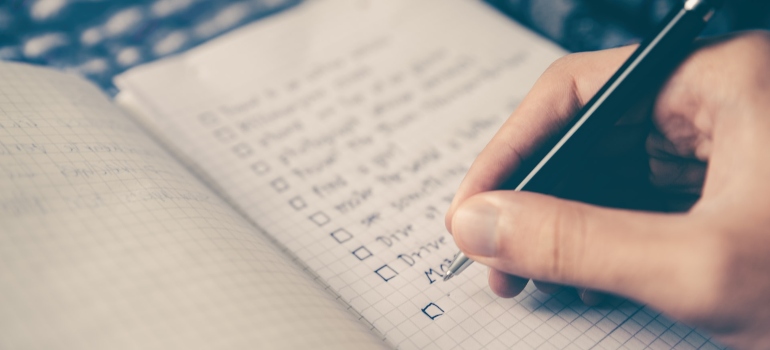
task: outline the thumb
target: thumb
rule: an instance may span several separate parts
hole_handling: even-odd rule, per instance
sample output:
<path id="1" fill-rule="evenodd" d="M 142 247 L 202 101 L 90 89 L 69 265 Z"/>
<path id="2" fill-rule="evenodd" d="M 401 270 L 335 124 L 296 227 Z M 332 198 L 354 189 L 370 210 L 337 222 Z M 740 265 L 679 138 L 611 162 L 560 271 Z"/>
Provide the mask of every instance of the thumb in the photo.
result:
<path id="1" fill-rule="evenodd" d="M 603 208 L 534 193 L 505 191 L 494 191 L 475 195 L 460 204 L 452 219 L 452 234 L 459 248 L 473 260 L 506 273 L 548 282 L 569 285 L 619 294 L 662 307 L 668 307 L 667 302 L 695 287 L 707 287 L 693 281 L 692 273 L 709 268 L 707 249 L 699 249 L 696 244 L 705 244 L 710 240 L 693 237 L 693 232 L 700 233 L 686 214 L 665 214 L 638 212 Z"/>

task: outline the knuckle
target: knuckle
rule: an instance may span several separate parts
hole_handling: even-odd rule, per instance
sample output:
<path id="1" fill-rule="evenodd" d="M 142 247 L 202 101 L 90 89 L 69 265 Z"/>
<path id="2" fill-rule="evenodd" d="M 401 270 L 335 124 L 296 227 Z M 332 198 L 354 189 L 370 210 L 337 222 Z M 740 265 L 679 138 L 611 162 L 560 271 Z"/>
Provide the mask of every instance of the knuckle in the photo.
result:
<path id="1" fill-rule="evenodd" d="M 528 225 L 531 220 L 523 210 L 516 210 L 510 206 L 517 206 L 521 204 L 507 202 L 504 205 L 503 214 L 499 219 L 498 223 L 500 232 L 496 236 L 496 240 L 495 245 L 496 249 L 495 256 L 504 258 L 509 265 L 521 267 L 522 264 L 526 264 L 528 254 L 523 254 L 528 251 L 529 247 L 527 241 L 530 236 L 531 232 Z M 486 193 L 481 196 L 486 196 Z"/>
<path id="2" fill-rule="evenodd" d="M 584 242 L 587 234 L 584 215 L 582 211 L 573 206 L 559 206 L 544 216 L 541 225 L 540 232 L 542 239 L 539 243 L 539 254 L 542 264 L 542 273 L 545 280 L 549 281 L 567 283 L 575 281 L 574 272 L 579 269 L 582 259 Z"/>

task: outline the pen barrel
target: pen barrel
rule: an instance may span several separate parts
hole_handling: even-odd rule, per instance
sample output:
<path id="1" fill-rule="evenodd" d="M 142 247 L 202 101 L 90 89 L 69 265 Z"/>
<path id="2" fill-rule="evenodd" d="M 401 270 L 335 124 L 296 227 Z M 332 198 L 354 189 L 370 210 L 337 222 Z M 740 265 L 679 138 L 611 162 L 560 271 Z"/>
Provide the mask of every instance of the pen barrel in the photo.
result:
<path id="1" fill-rule="evenodd" d="M 672 11 L 657 30 L 658 34 L 642 43 L 621 67 L 569 123 L 566 127 L 537 153 L 528 158 L 539 161 L 523 164 L 513 177 L 503 184 L 502 188 L 543 193 L 551 193 L 568 172 L 623 115 L 644 96 L 655 91 L 692 50 L 692 42 L 702 30 L 714 9 L 713 5 L 701 4 L 692 9 L 684 8 Z"/>

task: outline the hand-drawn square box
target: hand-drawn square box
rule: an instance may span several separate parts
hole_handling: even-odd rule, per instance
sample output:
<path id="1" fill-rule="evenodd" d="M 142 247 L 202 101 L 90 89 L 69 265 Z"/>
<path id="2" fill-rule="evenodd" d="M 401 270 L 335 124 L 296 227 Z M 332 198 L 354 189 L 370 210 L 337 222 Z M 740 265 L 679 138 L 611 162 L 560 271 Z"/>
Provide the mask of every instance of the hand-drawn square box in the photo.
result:
<path id="1" fill-rule="evenodd" d="M 279 193 L 281 193 L 285 191 L 290 187 L 288 183 L 281 177 L 275 179 L 270 182 L 271 186 Z"/>
<path id="2" fill-rule="evenodd" d="M 235 139 L 237 135 L 236 134 L 232 129 L 227 127 L 223 127 L 218 129 L 214 131 L 214 135 L 218 140 L 222 142 L 226 142 L 231 141 Z"/>
<path id="3" fill-rule="evenodd" d="M 319 227 L 324 225 L 330 222 L 330 218 L 324 213 L 319 211 L 309 216 L 309 219 L 319 226 Z"/>
<path id="4" fill-rule="evenodd" d="M 444 310 L 437 305 L 431 302 L 426 307 L 421 309 L 423 313 L 427 316 L 432 320 L 444 314 Z"/>
<path id="5" fill-rule="evenodd" d="M 334 231 L 329 234 L 339 243 L 343 243 L 353 238 L 353 235 L 346 230 L 342 228 L 341 228 Z"/>
<path id="6" fill-rule="evenodd" d="M 245 143 L 241 143 L 232 148 L 233 152 L 239 157 L 241 158 L 245 158 L 253 154 L 253 150 L 250 145 L 249 145 Z"/>
<path id="7" fill-rule="evenodd" d="M 257 161 L 250 166 L 251 170 L 257 175 L 263 175 L 269 172 L 270 171 L 270 167 L 269 166 L 266 162 L 262 161 Z"/>
<path id="8" fill-rule="evenodd" d="M 386 264 L 374 271 L 377 275 L 381 277 L 386 282 L 395 277 L 398 275 L 398 272 L 393 269 Z"/>
<path id="9" fill-rule="evenodd" d="M 215 113 L 213 112 L 205 112 L 198 115 L 198 119 L 202 125 L 210 126 L 215 124 L 218 123 L 219 119 Z"/>
<path id="10" fill-rule="evenodd" d="M 361 246 L 353 251 L 352 252 L 353 255 L 357 257 L 360 261 L 364 260 L 369 257 L 373 255 L 365 246 Z"/>
<path id="11" fill-rule="evenodd" d="M 307 205 L 303 198 L 299 196 L 297 196 L 289 200 L 289 204 L 296 210 L 300 210 L 305 208 Z"/>

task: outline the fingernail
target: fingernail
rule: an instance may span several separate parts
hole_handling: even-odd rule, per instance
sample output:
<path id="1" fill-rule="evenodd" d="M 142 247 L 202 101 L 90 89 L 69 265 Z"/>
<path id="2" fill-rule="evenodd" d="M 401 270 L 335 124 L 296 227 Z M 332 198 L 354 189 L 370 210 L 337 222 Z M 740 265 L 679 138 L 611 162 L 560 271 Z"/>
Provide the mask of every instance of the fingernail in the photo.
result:
<path id="1" fill-rule="evenodd" d="M 492 256 L 496 253 L 495 238 L 495 234 L 498 218 L 498 211 L 497 207 L 485 201 L 473 201 L 475 202 L 460 206 L 455 213 L 452 225 L 453 233 L 456 237 L 461 248 L 465 249 L 467 254 L 483 256 Z"/>

